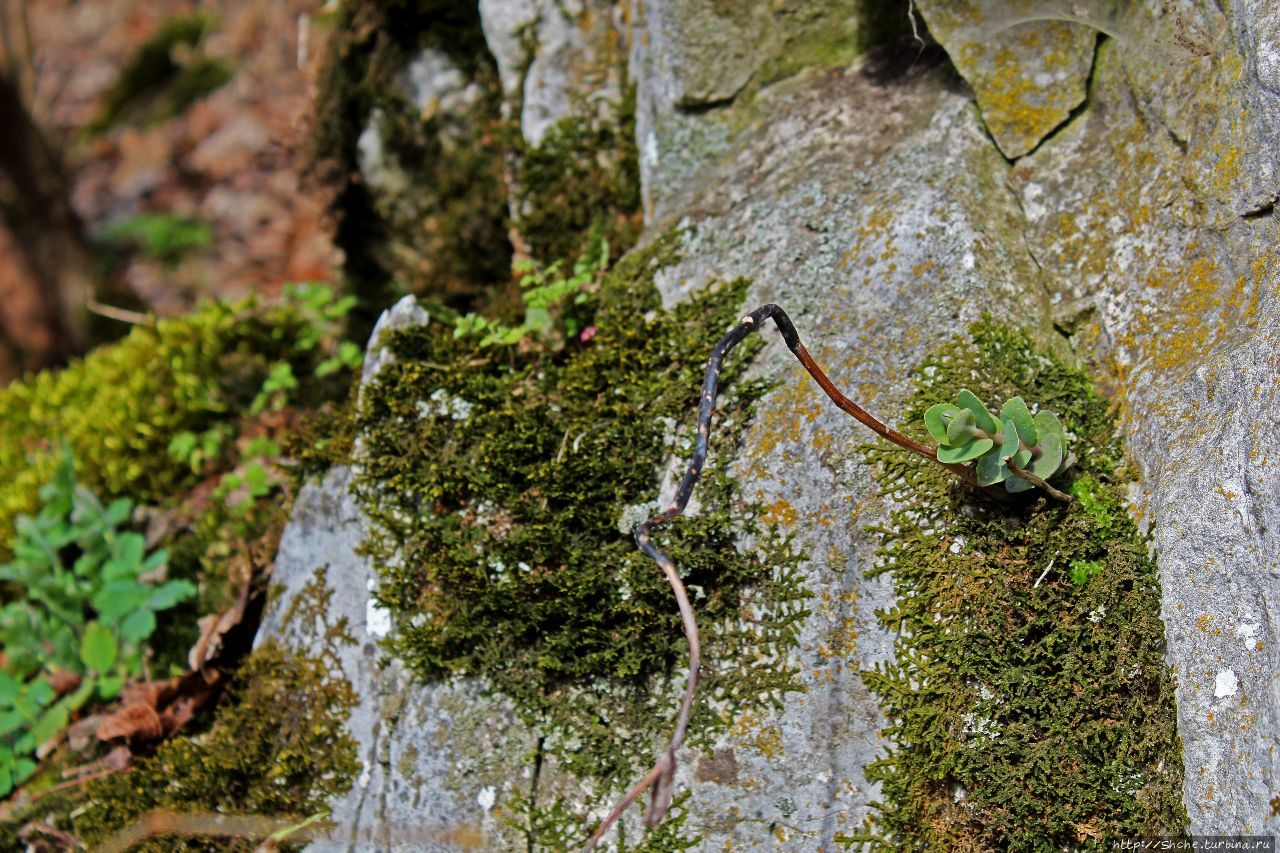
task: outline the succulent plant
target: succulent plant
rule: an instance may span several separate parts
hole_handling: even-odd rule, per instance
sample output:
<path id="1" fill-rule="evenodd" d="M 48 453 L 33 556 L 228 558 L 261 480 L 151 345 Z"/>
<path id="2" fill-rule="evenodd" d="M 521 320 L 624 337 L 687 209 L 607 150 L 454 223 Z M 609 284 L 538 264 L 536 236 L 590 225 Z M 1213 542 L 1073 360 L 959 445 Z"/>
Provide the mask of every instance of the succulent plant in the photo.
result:
<path id="1" fill-rule="evenodd" d="M 1033 415 L 1022 397 L 1013 397 L 1001 407 L 999 417 L 993 416 L 977 396 L 966 389 L 958 393 L 955 404 L 937 404 L 927 410 L 924 417 L 927 429 L 938 443 L 937 458 L 939 462 L 953 464 L 976 461 L 976 476 L 979 486 L 992 486 L 1002 482 L 1009 493 L 1028 491 L 1038 484 L 1015 473 L 1014 468 L 1030 473 L 1036 480 L 1047 481 L 1075 463 L 1075 456 L 1068 451 L 1063 425 L 1052 411 L 1042 410 Z"/>

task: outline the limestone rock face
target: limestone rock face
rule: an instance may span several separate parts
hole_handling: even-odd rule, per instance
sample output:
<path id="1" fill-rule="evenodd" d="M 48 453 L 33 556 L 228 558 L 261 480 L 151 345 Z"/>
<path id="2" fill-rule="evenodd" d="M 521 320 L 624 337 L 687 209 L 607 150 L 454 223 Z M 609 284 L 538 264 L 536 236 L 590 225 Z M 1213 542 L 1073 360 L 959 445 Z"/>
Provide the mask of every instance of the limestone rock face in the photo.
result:
<path id="1" fill-rule="evenodd" d="M 1099 32 L 1088 25 L 1060 19 L 1072 16 L 1045 10 L 1041 19 L 1028 20 L 1027 4 L 996 0 L 981 2 L 952 2 L 948 0 L 922 0 L 919 6 L 931 32 L 946 49 L 956 67 L 973 88 L 987 128 L 1003 153 L 1012 159 L 1030 152 L 1084 101 L 1096 43 Z M 1043 5 L 1067 7 L 1062 2 Z"/>
<path id="2" fill-rule="evenodd" d="M 817 3 L 771 0 L 759 3 L 719 2 L 712 0 L 639 0 L 633 4 L 633 34 L 630 75 L 637 83 L 637 140 L 641 155 L 645 212 L 650 220 L 677 214 L 693 187 L 702 187 L 707 179 L 706 166 L 727 153 L 744 124 L 765 119 L 768 107 L 755 111 L 751 106 L 772 86 L 807 68 L 843 68 L 865 51 L 870 35 L 886 13 L 873 11 L 875 5 L 852 0 Z M 905 10 L 898 10 L 898 23 L 906 23 Z"/>
<path id="3" fill-rule="evenodd" d="M 1280 790 L 1280 365 L 1280 230 L 1273 212 L 1280 154 L 1280 11 L 1262 0 L 1219 5 L 1188 2 L 915 2 L 971 92 L 953 76 L 944 58 L 911 45 L 856 61 L 856 35 L 871 28 L 858 3 L 821 4 L 823 10 L 787 15 L 788 5 L 637 0 L 628 17 L 649 238 L 680 225 L 682 259 L 656 279 L 668 306 L 718 281 L 751 277 L 751 305 L 774 301 L 786 307 L 810 349 L 836 382 L 893 423 L 920 356 L 988 311 L 1092 369 L 1122 412 L 1126 446 L 1140 475 L 1133 508 L 1150 526 L 1160 567 L 1169 661 L 1175 672 L 1191 832 L 1280 832 L 1269 802 Z M 837 833 L 859 831 L 878 793 L 865 779 L 864 765 L 887 747 L 877 737 L 885 722 L 857 671 L 887 658 L 893 646 L 873 612 L 889 602 L 888 585 L 864 578 L 875 548 L 863 529 L 886 513 L 856 448 L 867 434 L 828 404 L 771 332 L 752 370 L 784 381 L 762 404 L 733 469 L 749 498 L 787 509 L 813 599 L 796 657 L 807 687 L 776 712 L 738 721 L 709 754 L 687 753 L 678 778 L 701 849 L 830 849 Z M 416 686 L 376 646 L 385 619 L 370 602 L 371 571 L 356 549 L 367 532 L 342 468 L 302 492 L 276 564 L 284 613 L 324 565 L 334 612 L 346 616 L 355 641 L 340 654 L 364 702 L 354 722 L 367 774 L 334 813 L 345 826 L 330 844 L 408 849 L 524 849 L 525 836 L 494 807 L 526 793 L 540 802 L 599 800 L 599 792 L 553 766 L 532 767 L 533 733 L 474 682 Z M 509 92 L 519 85 L 515 32 L 547 32 L 547 57 L 567 46 L 539 3 L 505 4 L 482 2 L 487 35 Z M 301 645 L 317 642 L 317 630 L 276 619 L 267 629 Z M 529 139 L 558 108 L 552 97 L 525 119 Z M 840 50 L 804 54 L 820 33 L 836 34 Z M 582 4 L 565 21 L 609 14 Z M 788 53 L 798 64 L 780 71 L 767 60 Z"/>
<path id="4" fill-rule="evenodd" d="M 520 128 L 528 145 L 537 146 L 554 123 L 597 106 L 621 100 L 627 36 L 622 5 L 604 0 L 481 0 L 479 6 L 485 37 L 494 56 L 509 103 L 520 106 Z"/>
<path id="5" fill-rule="evenodd" d="M 1184 743 L 1186 803 L 1194 832 L 1276 831 L 1270 803 L 1280 777 L 1280 688 L 1274 616 L 1280 584 L 1280 508 L 1271 452 L 1278 438 L 1275 338 L 1279 329 L 1275 217 L 1249 214 L 1274 196 L 1275 132 L 1275 97 L 1250 70 L 1265 64 L 1247 35 L 1267 23 L 1236 6 L 1234 21 L 1213 10 L 1186 7 L 1145 11 L 1128 28 L 1147 37 L 1104 44 L 1090 103 L 1075 123 L 1014 168 L 1013 179 L 1029 218 L 1028 243 L 1044 271 L 1059 323 L 1074 330 L 1077 347 L 1105 366 L 1122 409 L 1128 446 L 1142 476 L 1137 511 L 1150 522 L 1160 565 L 1169 656 L 1178 680 L 1179 728 Z"/>
<path id="6" fill-rule="evenodd" d="M 350 489 L 351 469 L 338 467 L 323 480 L 300 491 L 277 558 L 275 578 L 284 586 L 259 636 L 275 636 L 294 647 L 337 653 L 343 670 L 361 700 L 348 724 L 364 769 L 350 793 L 331 808 L 339 829 L 326 839 L 310 845 L 314 850 L 417 850 L 436 851 L 502 849 L 509 841 L 493 804 L 524 793 L 533 772 L 525 758 L 534 744 L 533 736 L 501 702 L 481 699 L 477 684 L 417 685 L 397 662 L 386 660 L 377 646 L 391 627 L 387 614 L 371 602 L 370 591 L 378 586 L 369 564 L 357 551 L 369 532 Z M 288 614 L 318 597 L 323 601 L 324 620 Z M 345 639 L 335 640 L 330 628 L 343 624 Z"/>
<path id="7" fill-rule="evenodd" d="M 1036 68 L 1048 62 L 1048 41 L 1041 41 L 1039 56 L 1019 61 L 1025 73 L 999 73 L 998 63 L 982 58 L 1003 41 L 991 33 L 1018 20 L 1018 27 L 1094 27 L 1102 35 L 1089 101 L 1060 129 L 1046 122 L 1009 173 L 1027 219 L 1026 238 L 1052 299 L 1054 323 L 1072 335 L 1076 349 L 1100 366 L 1122 408 L 1128 446 L 1142 475 L 1134 505 L 1151 526 L 1161 569 L 1169 658 L 1178 678 L 1179 726 L 1186 754 L 1186 801 L 1194 832 L 1276 831 L 1269 804 L 1280 778 L 1280 685 L 1273 618 L 1280 589 L 1280 511 L 1270 452 L 1279 436 L 1274 344 L 1280 313 L 1276 300 L 1276 199 L 1277 107 L 1274 73 L 1276 10 L 1269 3 L 1235 4 L 1227 15 L 1210 5 L 1186 3 L 1079 3 L 927 0 L 918 5 L 974 91 L 985 121 L 1006 154 L 1015 156 L 998 131 L 1004 113 L 1029 114 L 1045 95 L 1034 91 Z"/>

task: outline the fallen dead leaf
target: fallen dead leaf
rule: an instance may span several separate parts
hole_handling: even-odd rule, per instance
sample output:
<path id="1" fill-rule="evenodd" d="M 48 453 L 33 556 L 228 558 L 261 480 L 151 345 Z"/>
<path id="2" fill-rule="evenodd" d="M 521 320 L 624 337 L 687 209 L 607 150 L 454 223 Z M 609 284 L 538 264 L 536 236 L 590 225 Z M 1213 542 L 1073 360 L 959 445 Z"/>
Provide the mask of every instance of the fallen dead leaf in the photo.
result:
<path id="1" fill-rule="evenodd" d="M 124 738 L 131 741 L 137 739 L 148 741 L 157 740 L 165 734 L 163 723 L 155 709 L 145 704 L 125 705 L 118 711 L 104 718 L 98 728 L 96 737 L 104 741 L 119 738 Z"/>

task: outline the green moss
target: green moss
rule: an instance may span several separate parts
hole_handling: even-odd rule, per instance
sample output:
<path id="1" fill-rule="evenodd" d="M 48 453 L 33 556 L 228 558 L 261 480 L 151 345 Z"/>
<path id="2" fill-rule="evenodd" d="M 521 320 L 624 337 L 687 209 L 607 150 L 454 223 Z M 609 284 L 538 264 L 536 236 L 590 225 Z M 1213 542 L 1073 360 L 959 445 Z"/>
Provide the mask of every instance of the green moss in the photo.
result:
<path id="1" fill-rule="evenodd" d="M 35 511 L 39 484 L 50 478 L 63 440 L 71 445 L 84 484 L 105 497 L 127 496 L 142 503 L 171 495 L 197 479 L 189 465 L 172 459 L 166 450 L 174 434 L 186 430 L 204 431 L 219 422 L 235 420 L 257 393 L 271 362 L 293 360 L 295 375 L 311 374 L 310 355 L 296 353 L 295 342 L 306 327 L 306 319 L 293 308 L 265 309 L 244 303 L 208 305 L 189 315 L 135 328 L 125 340 L 99 349 L 64 370 L 44 372 L 0 389 L 0 559 L 5 555 L 16 515 Z"/>
<path id="2" fill-rule="evenodd" d="M 534 257 L 543 261 L 580 256 L 588 247 L 593 229 L 597 229 L 618 254 L 633 245 L 640 232 L 640 183 L 638 154 L 635 141 L 635 88 L 629 85 L 625 97 L 608 118 L 600 117 L 593 106 L 583 106 L 577 115 L 563 119 L 550 129 L 537 147 L 524 146 L 522 137 L 515 143 L 520 150 L 517 195 L 518 226 Z"/>
<path id="3" fill-rule="evenodd" d="M 684 460 L 692 450 L 690 430 L 706 353 L 735 317 L 745 283 L 722 287 L 668 313 L 661 311 L 651 277 L 676 242 L 669 238 L 625 259 L 603 285 L 593 341 L 555 354 L 481 351 L 440 324 L 402 332 L 391 343 L 398 357 L 366 389 L 360 420 L 364 446 L 358 491 L 379 532 L 370 543 L 384 581 L 377 595 L 399 618 L 397 650 L 419 674 L 435 680 L 458 674 L 478 675 L 515 701 L 523 718 L 546 734 L 548 748 L 573 772 L 620 784 L 649 761 L 676 708 L 674 679 L 688 652 L 671 592 L 659 570 L 634 547 L 628 529 L 651 511 L 659 469 L 672 452 Z M 706 674 L 693 733 L 695 743 L 746 707 L 777 704 L 795 685 L 795 672 L 779 666 L 803 616 L 795 555 L 786 540 L 755 520 L 759 510 L 744 503 L 723 469 L 764 386 L 743 380 L 749 349 L 732 359 L 723 376 L 728 385 L 708 473 L 699 489 L 700 513 L 672 524 L 657 537 L 678 562 L 693 593 L 704 635 Z M 745 554 L 735 546 L 743 536 L 757 543 Z"/>
<path id="4" fill-rule="evenodd" d="M 335 190 L 331 205 L 336 219 L 335 241 L 345 253 L 345 273 L 363 304 L 355 317 L 357 338 L 371 329 L 376 312 L 404 291 L 438 300 L 459 311 L 477 309 L 487 290 L 509 282 L 511 250 L 506 233 L 507 210 L 499 139 L 501 91 L 496 69 L 485 45 L 477 5 L 440 0 L 426 2 L 354 0 L 341 4 L 319 84 L 312 152 L 322 178 Z M 442 50 L 481 93 L 467 116 L 422 116 L 405 94 L 400 79 L 408 63 L 425 47 Z M 386 152 L 410 178 L 410 196 L 389 204 L 375 198 L 359 175 L 357 141 L 377 110 L 385 119 L 381 132 Z"/>
<path id="5" fill-rule="evenodd" d="M 324 404 L 316 411 L 305 415 L 295 430 L 288 435 L 284 444 L 285 455 L 296 463 L 293 473 L 294 487 L 299 488 L 306 480 L 318 478 L 334 466 L 349 463 L 352 457 L 356 435 L 355 406 L 359 385 L 354 383 L 346 400 L 336 403 L 332 402 Z"/>
<path id="6" fill-rule="evenodd" d="M 878 847 L 931 850 L 980 849 L 1044 850 L 1108 848 L 1116 837 L 1180 833 L 1187 820 L 1180 796 L 1183 771 L 1175 714 L 1172 677 L 1165 661 L 1158 578 L 1146 541 L 1123 509 L 1124 476 L 1112 415 L 1085 375 L 1042 354 L 1020 333 L 983 322 L 974 327 L 971 339 L 947 345 L 924 365 L 904 420 L 919 425 L 925 408 L 967 386 L 985 400 L 1001 400 L 1018 394 L 1060 414 L 1082 459 L 1067 481 L 1078 500 L 1068 505 L 1039 497 L 997 505 L 966 490 L 947 472 L 892 449 L 874 448 L 882 490 L 898 502 L 883 536 L 879 573 L 891 574 L 899 603 L 881 615 L 886 627 L 899 633 L 894 664 L 863 674 L 891 721 L 884 734 L 895 745 L 890 754 L 868 766 L 868 777 L 881 783 L 882 800 L 870 840 Z M 1078 585 L 1069 576 L 1072 563 L 1101 563 L 1099 574 Z"/>
<path id="7" fill-rule="evenodd" d="M 141 760 L 133 769 L 88 784 L 85 804 L 74 820 L 74 832 L 89 845 L 100 843 L 153 808 L 167 807 L 179 811 L 216 811 L 264 816 L 309 816 L 322 810 L 329 799 L 348 790 L 359 769 L 355 745 L 343 727 L 356 700 L 349 685 L 328 663 L 296 656 L 271 643 L 255 651 L 237 672 L 232 689 L 232 703 L 221 710 L 211 729 L 198 737 L 178 737 L 163 744 L 152 757 Z M 227 849 L 228 841 L 158 838 L 136 849 L 158 851 Z M 232 844 L 233 849 L 256 849 L 257 840 L 241 839 Z"/>

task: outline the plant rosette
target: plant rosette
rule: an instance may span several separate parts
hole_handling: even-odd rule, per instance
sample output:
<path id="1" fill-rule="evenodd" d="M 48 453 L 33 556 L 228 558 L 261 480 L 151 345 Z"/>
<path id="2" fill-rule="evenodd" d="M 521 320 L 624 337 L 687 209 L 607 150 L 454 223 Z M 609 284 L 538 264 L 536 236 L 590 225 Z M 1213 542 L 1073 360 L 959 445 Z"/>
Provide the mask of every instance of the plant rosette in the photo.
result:
<path id="1" fill-rule="evenodd" d="M 1022 397 L 1013 397 L 1001 407 L 999 417 L 992 415 L 977 396 L 966 389 L 959 392 L 954 404 L 941 403 L 928 408 L 924 417 L 926 428 L 939 445 L 936 456 L 939 462 L 954 464 L 976 461 L 976 478 L 979 486 L 987 487 L 1003 483 L 1009 493 L 1027 492 L 1038 484 L 1019 474 L 1028 473 L 1042 481 L 1047 481 L 1071 467 L 1076 460 L 1068 448 L 1064 430 L 1057 415 L 1047 409 L 1032 414 Z"/>

